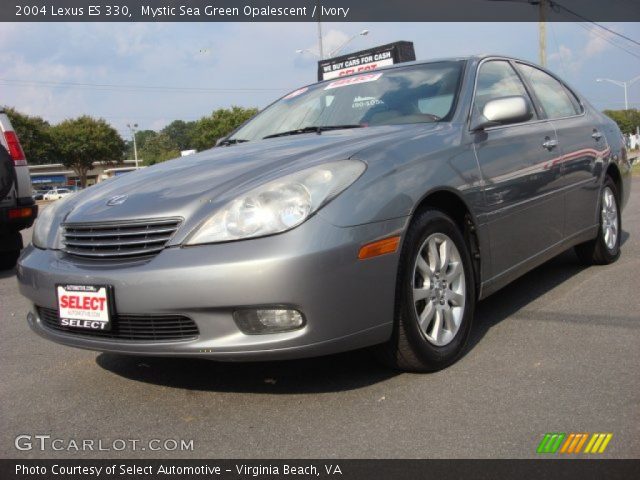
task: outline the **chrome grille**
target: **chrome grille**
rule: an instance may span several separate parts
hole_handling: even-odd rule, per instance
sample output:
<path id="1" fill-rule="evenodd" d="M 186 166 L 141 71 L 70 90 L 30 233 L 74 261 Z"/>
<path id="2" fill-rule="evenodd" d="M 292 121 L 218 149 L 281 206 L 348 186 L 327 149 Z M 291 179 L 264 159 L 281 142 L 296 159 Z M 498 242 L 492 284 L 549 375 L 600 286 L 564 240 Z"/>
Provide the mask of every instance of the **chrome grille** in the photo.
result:
<path id="1" fill-rule="evenodd" d="M 63 225 L 63 251 L 74 256 L 98 259 L 122 259 L 154 256 L 161 251 L 180 225 L 180 219 L 169 218 L 118 222 L 92 223 L 67 223 Z"/>
<path id="2" fill-rule="evenodd" d="M 199 334 L 198 327 L 192 319 L 178 315 L 117 315 L 112 320 L 112 327 L 109 331 L 77 329 L 61 325 L 57 310 L 39 307 L 38 312 L 43 324 L 49 329 L 63 333 L 88 337 L 93 337 L 118 340 L 142 341 L 146 342 L 159 341 L 176 341 L 191 340 L 197 338 Z"/>

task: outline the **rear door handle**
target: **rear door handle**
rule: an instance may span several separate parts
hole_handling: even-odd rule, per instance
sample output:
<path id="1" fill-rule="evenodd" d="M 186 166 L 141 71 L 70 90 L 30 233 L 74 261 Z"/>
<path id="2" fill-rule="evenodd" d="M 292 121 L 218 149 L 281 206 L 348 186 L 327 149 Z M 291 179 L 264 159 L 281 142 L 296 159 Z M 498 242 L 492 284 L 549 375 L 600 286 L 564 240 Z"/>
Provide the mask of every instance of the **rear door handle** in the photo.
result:
<path id="1" fill-rule="evenodd" d="M 599 141 L 602 137 L 602 132 L 601 134 L 598 130 L 594 130 L 591 136 L 593 136 L 591 137 L 597 141 Z"/>
<path id="2" fill-rule="evenodd" d="M 545 149 L 550 150 L 554 149 L 558 145 L 558 141 L 554 139 L 551 139 L 547 138 L 543 143 L 542 145 Z"/>

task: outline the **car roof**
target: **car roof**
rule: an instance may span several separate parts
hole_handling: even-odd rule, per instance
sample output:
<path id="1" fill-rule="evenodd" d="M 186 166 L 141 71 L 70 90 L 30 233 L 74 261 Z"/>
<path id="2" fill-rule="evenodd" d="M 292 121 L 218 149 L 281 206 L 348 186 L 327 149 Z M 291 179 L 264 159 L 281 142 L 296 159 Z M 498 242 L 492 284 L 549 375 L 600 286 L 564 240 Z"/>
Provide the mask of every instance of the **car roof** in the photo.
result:
<path id="1" fill-rule="evenodd" d="M 491 58 L 511 60 L 533 65 L 546 71 L 548 71 L 531 61 L 507 55 L 497 54 L 477 54 L 473 55 L 448 57 L 414 60 L 416 61 L 403 62 L 377 68 L 373 71 L 386 71 L 410 66 L 434 63 L 449 61 L 475 61 L 479 62 L 485 59 Z M 339 78 L 343 78 L 373 72 L 371 71 L 364 71 L 362 72 L 356 72 Z M 319 81 L 306 86 L 309 86 L 337 80 L 333 78 Z"/>

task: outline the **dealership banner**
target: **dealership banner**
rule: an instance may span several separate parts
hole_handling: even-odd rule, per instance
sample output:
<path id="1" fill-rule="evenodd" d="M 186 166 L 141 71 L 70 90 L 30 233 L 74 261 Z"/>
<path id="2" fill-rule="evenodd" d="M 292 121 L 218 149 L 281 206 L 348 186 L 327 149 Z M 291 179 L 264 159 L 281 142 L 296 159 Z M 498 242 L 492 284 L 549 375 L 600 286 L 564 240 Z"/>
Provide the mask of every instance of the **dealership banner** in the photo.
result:
<path id="1" fill-rule="evenodd" d="M 563 479 L 577 479 L 581 480 L 602 479 L 612 480 L 633 478 L 640 469 L 640 460 L 378 460 L 176 460 L 5 460 L 0 460 L 0 479 L 5 480 L 41 479 L 75 480 L 96 479 L 110 480 L 119 479 L 223 479 L 309 479 L 313 478 L 349 480 L 416 480 L 421 479 L 458 480 L 470 478 L 477 480 L 516 479 L 520 480 Z"/>
<path id="2" fill-rule="evenodd" d="M 400 41 L 356 52 L 350 54 L 323 60 L 318 62 L 318 81 L 326 80 L 363 72 L 398 63 L 416 60 L 413 43 L 406 41 Z"/>
<path id="3" fill-rule="evenodd" d="M 375 2 L 358 0 L 118 0 L 3 0 L 0 4 L 0 22 L 192 22 L 313 22 L 317 21 L 334 22 L 431 22 L 464 21 L 512 21 L 527 22 L 540 20 L 541 3 L 545 20 L 553 22 L 606 21 L 632 22 L 640 20 L 640 2 L 634 1 L 617 2 L 597 0 L 509 0 L 400 0 Z"/>

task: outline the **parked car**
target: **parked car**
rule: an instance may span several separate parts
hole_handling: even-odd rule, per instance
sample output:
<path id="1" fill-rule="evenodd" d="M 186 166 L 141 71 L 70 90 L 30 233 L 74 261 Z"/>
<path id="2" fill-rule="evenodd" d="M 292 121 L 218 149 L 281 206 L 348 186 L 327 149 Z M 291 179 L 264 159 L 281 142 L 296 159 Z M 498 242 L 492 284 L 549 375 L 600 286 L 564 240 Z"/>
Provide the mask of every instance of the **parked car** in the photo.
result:
<path id="1" fill-rule="evenodd" d="M 48 201 L 54 200 L 58 200 L 63 198 L 75 192 L 67 188 L 55 188 L 50 190 L 43 194 L 43 200 Z"/>
<path id="2" fill-rule="evenodd" d="M 43 200 L 44 194 L 45 194 L 49 191 L 47 190 L 34 190 L 32 194 L 32 198 L 37 201 L 38 200 Z"/>
<path id="3" fill-rule="evenodd" d="M 37 207 L 32 197 L 31 181 L 24 152 L 10 121 L 4 111 L 0 110 L 0 270 L 9 269 L 14 267 L 23 245 L 22 237 L 20 231 L 31 226 L 37 215 Z"/>
<path id="4" fill-rule="evenodd" d="M 201 357 L 224 360 L 249 360 L 297 358 L 373 346 L 379 357 L 393 367 L 413 371 L 439 370 L 459 358 L 471 331 L 476 302 L 572 246 L 587 264 L 610 264 L 620 256 L 621 210 L 630 196 L 630 167 L 620 129 L 553 73 L 523 60 L 489 56 L 404 64 L 306 86 L 279 99 L 210 150 L 136 171 L 66 198 L 46 209 L 34 228 L 33 243 L 21 258 L 18 277 L 21 291 L 34 305 L 27 318 L 31 328 L 44 337 L 69 346 L 127 354 Z"/>

